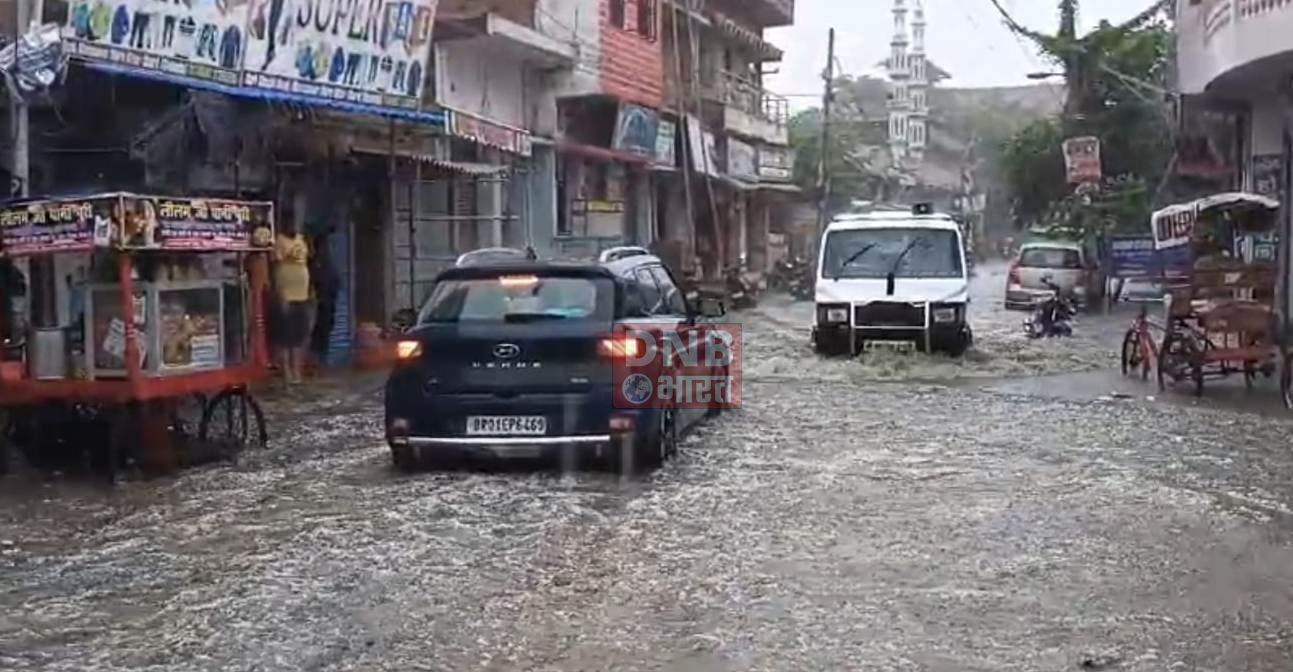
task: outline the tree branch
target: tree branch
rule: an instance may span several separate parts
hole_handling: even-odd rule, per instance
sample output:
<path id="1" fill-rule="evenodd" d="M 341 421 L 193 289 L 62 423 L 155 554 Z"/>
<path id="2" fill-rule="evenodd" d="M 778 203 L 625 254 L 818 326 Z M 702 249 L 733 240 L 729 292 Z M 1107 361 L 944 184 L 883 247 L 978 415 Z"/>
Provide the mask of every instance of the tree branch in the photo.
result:
<path id="1" fill-rule="evenodd" d="M 1039 45 L 1044 47 L 1054 39 L 1051 36 L 1040 33 L 1027 28 L 1017 22 L 1001 4 L 999 0 L 989 0 L 1001 15 L 1005 24 L 1011 31 L 1023 36 L 1038 43 Z"/>
<path id="2" fill-rule="evenodd" d="M 1139 28 L 1169 7 L 1171 0 L 1157 0 L 1153 5 L 1140 14 L 1119 25 L 1117 30 L 1124 31 L 1129 31 Z"/>

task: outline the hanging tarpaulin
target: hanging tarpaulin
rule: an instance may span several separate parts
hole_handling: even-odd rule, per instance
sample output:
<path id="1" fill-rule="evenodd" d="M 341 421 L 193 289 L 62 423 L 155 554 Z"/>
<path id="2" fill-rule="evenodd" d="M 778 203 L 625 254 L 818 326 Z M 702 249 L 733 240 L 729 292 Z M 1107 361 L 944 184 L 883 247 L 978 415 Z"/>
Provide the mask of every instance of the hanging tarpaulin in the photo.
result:
<path id="1" fill-rule="evenodd" d="M 1065 160 L 1067 176 L 1069 184 L 1076 184 L 1099 183 L 1102 178 L 1102 166 L 1100 142 L 1097 137 L 1084 137 L 1070 138 L 1063 143 L 1063 152 Z"/>
<path id="2" fill-rule="evenodd" d="M 0 49 L 0 68 L 3 72 L 10 91 L 16 91 L 20 97 L 25 98 L 44 92 L 61 79 L 66 70 L 67 57 L 57 24 L 33 25 L 17 42 Z"/>
<path id="3" fill-rule="evenodd" d="M 297 93 L 316 97 L 411 109 L 419 107 L 423 83 L 426 76 L 438 0 L 393 0 L 365 2 L 339 2 L 272 0 L 251 0 L 251 21 L 244 65 L 244 82 L 247 86 Z"/>

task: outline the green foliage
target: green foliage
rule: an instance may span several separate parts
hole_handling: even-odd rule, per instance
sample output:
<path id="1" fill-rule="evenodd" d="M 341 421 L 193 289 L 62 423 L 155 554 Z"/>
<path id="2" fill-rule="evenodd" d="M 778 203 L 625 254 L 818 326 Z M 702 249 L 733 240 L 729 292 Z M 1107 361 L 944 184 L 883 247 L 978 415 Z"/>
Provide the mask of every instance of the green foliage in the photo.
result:
<path id="1" fill-rule="evenodd" d="M 1067 0 L 1061 4 L 1061 32 L 1053 36 L 1029 35 L 1053 61 L 1064 68 L 1070 94 L 1063 117 L 1034 124 L 1018 132 L 1004 144 L 1003 165 L 1006 180 L 1014 195 L 1017 224 L 1107 231 L 1111 229 L 1143 228 L 1151 212 L 1153 192 L 1162 181 L 1174 150 L 1171 127 L 1162 96 L 1153 87 L 1165 88 L 1175 38 L 1170 28 L 1149 12 L 1120 27 L 1105 22 L 1081 39 L 1067 29 L 1077 9 L 1075 1 Z M 1088 135 L 1100 138 L 1104 174 L 1119 177 L 1106 183 L 1098 195 L 1088 198 L 1073 196 L 1066 184 L 1061 143 L 1065 138 Z"/>

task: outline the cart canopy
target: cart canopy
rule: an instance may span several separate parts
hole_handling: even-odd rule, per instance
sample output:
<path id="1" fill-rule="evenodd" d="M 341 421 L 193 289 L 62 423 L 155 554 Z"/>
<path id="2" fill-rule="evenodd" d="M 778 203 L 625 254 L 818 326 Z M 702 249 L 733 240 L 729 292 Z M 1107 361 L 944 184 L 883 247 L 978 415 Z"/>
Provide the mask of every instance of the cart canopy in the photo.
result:
<path id="1" fill-rule="evenodd" d="M 1233 192 L 1212 195 L 1192 202 L 1169 206 L 1153 214 L 1152 225 L 1156 250 L 1160 250 L 1189 245 L 1194 239 L 1198 221 L 1206 214 L 1221 211 L 1228 211 L 1238 214 L 1255 214 L 1254 228 L 1261 230 L 1272 228 L 1275 215 L 1281 205 L 1278 201 L 1258 194 Z"/>
<path id="2" fill-rule="evenodd" d="M 0 209 L 0 256 L 9 258 L 67 252 L 88 252 L 98 248 L 138 251 L 232 252 L 265 250 L 272 247 L 274 239 L 273 207 L 271 203 L 217 198 L 148 196 L 117 192 L 82 197 L 12 201 Z"/>

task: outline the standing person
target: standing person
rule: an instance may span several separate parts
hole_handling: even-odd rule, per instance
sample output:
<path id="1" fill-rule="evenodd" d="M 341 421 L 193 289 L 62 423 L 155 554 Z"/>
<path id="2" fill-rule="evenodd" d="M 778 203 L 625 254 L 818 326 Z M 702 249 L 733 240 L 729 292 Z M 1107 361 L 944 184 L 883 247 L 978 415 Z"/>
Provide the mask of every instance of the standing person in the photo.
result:
<path id="1" fill-rule="evenodd" d="M 316 318 L 311 338 L 311 349 L 317 366 L 321 368 L 326 364 L 331 336 L 335 323 L 336 300 L 340 290 L 340 279 L 332 258 L 330 247 L 332 229 L 328 228 L 315 239 L 314 252 L 311 261 L 310 277 L 314 285 L 314 293 L 317 301 Z"/>
<path id="2" fill-rule="evenodd" d="M 308 303 L 310 296 L 309 249 L 304 237 L 299 233 L 293 220 L 288 219 L 283 222 L 276 240 L 274 254 L 275 263 L 274 278 L 277 302 L 280 310 L 279 331 L 285 380 L 290 384 L 300 383 L 303 378 L 303 366 L 309 326 Z"/>

